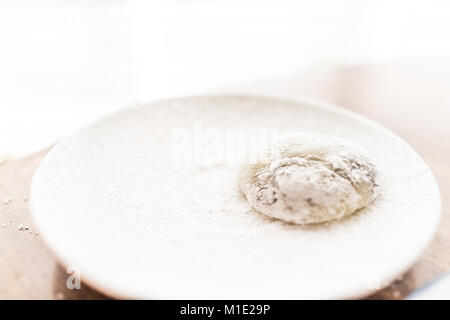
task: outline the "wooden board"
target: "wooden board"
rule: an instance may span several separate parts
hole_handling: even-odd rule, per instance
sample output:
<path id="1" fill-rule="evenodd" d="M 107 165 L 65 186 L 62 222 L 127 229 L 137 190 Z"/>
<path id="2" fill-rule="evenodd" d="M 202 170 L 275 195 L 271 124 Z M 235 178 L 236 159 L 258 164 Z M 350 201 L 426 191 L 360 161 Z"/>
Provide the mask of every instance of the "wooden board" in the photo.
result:
<path id="1" fill-rule="evenodd" d="M 307 73 L 300 76 L 277 80 L 277 82 L 261 84 L 282 92 L 290 93 L 295 92 L 319 97 L 336 103 L 363 114 L 383 124 L 401 136 L 413 146 L 430 166 L 436 177 L 440 186 L 443 200 L 443 217 L 437 234 L 433 242 L 414 266 L 403 277 L 368 299 L 400 299 L 440 274 L 450 270 L 450 152 L 450 127 L 447 123 L 450 117 L 450 63 L 435 62 L 431 63 L 416 63 L 375 65 Z M 82 283 L 81 289 L 68 290 L 65 282 L 71 276 L 47 247 L 34 227 L 28 213 L 28 203 L 25 199 L 28 195 L 30 182 L 34 172 L 47 151 L 46 150 L 19 160 L 9 160 L 0 165 L 0 299 L 103 299 L 108 298 Z M 5 205 L 2 200 L 13 199 Z M 30 229 L 18 230 L 21 225 Z"/>

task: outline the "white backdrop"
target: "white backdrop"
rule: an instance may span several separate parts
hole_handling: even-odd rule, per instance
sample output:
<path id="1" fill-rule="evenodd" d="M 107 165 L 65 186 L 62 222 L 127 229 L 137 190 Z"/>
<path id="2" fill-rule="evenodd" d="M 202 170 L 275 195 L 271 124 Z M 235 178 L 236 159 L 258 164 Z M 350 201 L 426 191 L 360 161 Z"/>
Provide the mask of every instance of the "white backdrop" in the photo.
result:
<path id="1" fill-rule="evenodd" d="M 131 0 L 127 1 L 39 0 L 0 1 L 0 155 L 16 156 L 39 150 L 86 123 L 135 101 L 143 101 L 172 96 L 207 92 L 225 88 L 237 88 L 266 80 L 299 75 L 306 69 L 325 68 L 340 65 L 418 57 L 444 57 L 450 55 L 450 2 L 443 0 L 378 0 L 181 0 Z"/>

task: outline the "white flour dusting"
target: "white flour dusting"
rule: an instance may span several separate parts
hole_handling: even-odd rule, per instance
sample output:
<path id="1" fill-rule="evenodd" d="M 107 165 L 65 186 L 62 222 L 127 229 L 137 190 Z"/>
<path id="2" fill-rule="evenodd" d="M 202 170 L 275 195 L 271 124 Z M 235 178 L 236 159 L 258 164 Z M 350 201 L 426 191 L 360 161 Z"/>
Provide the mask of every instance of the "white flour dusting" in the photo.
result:
<path id="1" fill-rule="evenodd" d="M 84 277 L 100 288 L 105 288 L 125 297 L 185 299 L 265 299 L 340 298 L 360 296 L 370 293 L 374 283 L 389 283 L 414 261 L 433 235 L 439 216 L 439 193 L 429 169 L 415 152 L 397 136 L 367 120 L 341 110 L 315 104 L 299 103 L 267 98 L 219 96 L 185 98 L 153 103 L 125 110 L 94 124 L 57 144 L 43 160 L 34 178 L 30 197 L 31 211 L 36 225 L 50 246 L 67 262 L 80 265 Z M 172 160 L 171 153 L 172 133 L 179 128 L 189 131 L 200 120 L 205 131 L 211 128 L 219 130 L 246 128 L 280 129 L 280 136 L 304 132 L 340 137 L 362 148 L 373 161 L 384 179 L 377 199 L 358 212 L 340 220 L 320 224 L 296 225 L 271 218 L 254 210 L 237 187 L 238 167 L 230 164 L 201 166 Z M 352 175 L 347 180 L 366 185 L 363 178 L 369 176 L 355 168 L 345 168 L 351 163 L 342 158 L 329 158 L 328 162 Z M 319 171 L 325 169 L 320 161 L 315 164 Z M 190 140 L 195 148 L 195 136 Z"/>
<path id="2" fill-rule="evenodd" d="M 321 223 L 342 218 L 351 214 L 367 205 L 375 199 L 379 186 L 379 175 L 375 167 L 365 155 L 356 147 L 345 141 L 330 136 L 309 134 L 304 134 L 284 139 L 270 148 L 266 157 L 255 163 L 243 166 L 240 172 L 240 187 L 253 208 L 271 217 L 288 222 L 299 224 Z"/>

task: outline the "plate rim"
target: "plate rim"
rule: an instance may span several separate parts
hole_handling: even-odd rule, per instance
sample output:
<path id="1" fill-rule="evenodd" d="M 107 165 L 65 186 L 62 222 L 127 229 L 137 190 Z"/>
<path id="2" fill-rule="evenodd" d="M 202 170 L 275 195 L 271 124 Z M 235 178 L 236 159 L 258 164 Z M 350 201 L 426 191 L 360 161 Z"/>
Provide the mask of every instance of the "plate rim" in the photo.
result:
<path id="1" fill-rule="evenodd" d="M 255 91 L 246 92 L 234 91 L 224 91 L 218 93 L 191 95 L 152 100 L 145 103 L 140 102 L 129 104 L 107 115 L 88 123 L 60 139 L 42 159 L 31 180 L 29 198 L 29 210 L 31 218 L 39 230 L 43 230 L 42 225 L 39 221 L 36 205 L 33 196 L 37 178 L 40 173 L 43 164 L 50 160 L 54 153 L 58 152 L 59 147 L 63 142 L 96 125 L 116 116 L 126 110 L 137 109 L 145 105 L 194 98 L 235 98 L 268 99 L 281 101 L 320 109 L 354 119 L 365 124 L 382 130 L 408 147 L 410 152 L 414 153 L 426 168 L 433 182 L 433 195 L 436 199 L 436 212 L 433 216 L 434 220 L 426 241 L 423 241 L 422 246 L 415 255 L 412 255 L 408 262 L 397 268 L 395 272 L 384 276 L 382 280 L 383 286 L 375 289 L 361 288 L 351 293 L 347 292 L 338 297 L 330 299 L 357 299 L 366 297 L 387 287 L 401 275 L 410 269 L 413 265 L 423 254 L 435 237 L 437 229 L 441 222 L 442 210 L 442 199 L 438 183 L 432 171 L 428 165 L 410 144 L 392 131 L 381 124 L 356 112 L 324 100 L 306 95 L 298 95 L 279 93 L 262 93 Z M 83 271 L 82 282 L 109 297 L 120 299 L 146 299 L 150 297 L 137 297 L 130 290 L 126 290 L 97 279 L 94 275 L 89 272 Z M 70 265 L 71 257 L 54 245 L 52 240 L 47 237 L 44 232 L 40 232 L 41 237 L 46 245 L 54 255 L 55 259 L 64 266 Z M 170 299 L 170 297 L 155 297 L 152 299 Z"/>

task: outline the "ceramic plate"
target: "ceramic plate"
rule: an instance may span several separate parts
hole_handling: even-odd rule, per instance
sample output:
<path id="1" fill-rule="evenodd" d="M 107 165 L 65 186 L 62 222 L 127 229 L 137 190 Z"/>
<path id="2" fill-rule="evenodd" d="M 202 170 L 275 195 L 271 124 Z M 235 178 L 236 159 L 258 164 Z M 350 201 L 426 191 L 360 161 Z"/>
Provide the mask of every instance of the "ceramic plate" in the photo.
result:
<path id="1" fill-rule="evenodd" d="M 266 97 L 219 95 L 180 98 L 131 107 L 98 121 L 58 143 L 43 160 L 33 179 L 30 200 L 32 215 L 44 239 L 64 263 L 80 270 L 83 281 L 109 295 L 125 298 L 188 299 L 294 299 L 309 298 L 330 299 L 363 297 L 388 284 L 412 265 L 432 239 L 440 217 L 440 199 L 438 187 L 428 167 L 410 146 L 394 134 L 375 123 L 356 114 L 326 103 L 306 98 L 294 101 Z M 374 203 L 347 219 L 327 224 L 306 227 L 291 225 L 265 217 L 251 210 L 236 188 L 236 151 L 252 132 L 284 134 L 301 131 L 332 135 L 346 139 L 365 149 L 375 162 L 383 176 L 382 192 Z"/>

